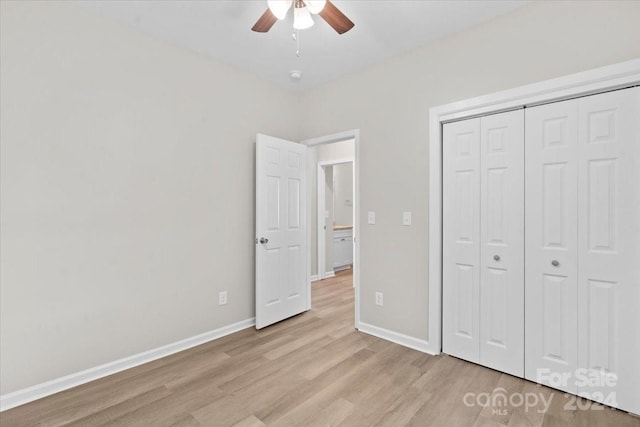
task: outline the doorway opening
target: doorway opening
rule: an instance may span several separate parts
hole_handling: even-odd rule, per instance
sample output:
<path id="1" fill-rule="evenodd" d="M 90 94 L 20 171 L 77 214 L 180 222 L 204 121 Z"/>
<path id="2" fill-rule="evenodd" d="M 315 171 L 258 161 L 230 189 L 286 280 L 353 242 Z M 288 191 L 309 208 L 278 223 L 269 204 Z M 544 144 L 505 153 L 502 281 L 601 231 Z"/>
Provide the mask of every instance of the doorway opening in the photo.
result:
<path id="1" fill-rule="evenodd" d="M 318 280 L 333 277 L 337 272 L 353 268 L 353 226 L 355 221 L 353 211 L 353 158 L 343 158 L 317 162 L 317 239 L 317 276 Z M 335 149 L 334 145 L 343 143 L 333 143 L 320 148 Z M 352 141 L 343 142 L 347 147 L 352 146 Z"/>
<path id="2" fill-rule="evenodd" d="M 310 271 L 314 289 L 323 285 L 332 286 L 338 283 L 344 286 L 352 285 L 354 289 L 354 302 L 355 328 L 359 323 L 359 226 L 358 222 L 359 212 L 358 159 L 358 130 L 353 130 L 342 133 L 318 138 L 302 142 L 309 148 L 310 216 L 310 235 L 311 248 Z"/>

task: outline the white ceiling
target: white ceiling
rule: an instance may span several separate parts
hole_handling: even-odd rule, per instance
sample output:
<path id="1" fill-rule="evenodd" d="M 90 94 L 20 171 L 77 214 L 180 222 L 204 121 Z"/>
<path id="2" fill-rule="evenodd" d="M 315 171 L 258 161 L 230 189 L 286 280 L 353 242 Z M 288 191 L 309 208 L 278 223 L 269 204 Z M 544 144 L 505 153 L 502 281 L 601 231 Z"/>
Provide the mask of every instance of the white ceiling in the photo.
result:
<path id="1" fill-rule="evenodd" d="M 291 10 L 286 20 L 277 22 L 268 33 L 255 33 L 250 29 L 266 8 L 266 0 L 132 0 L 124 1 L 102 0 L 78 0 L 82 6 L 100 15 L 126 23 L 169 43 L 207 55 L 236 68 L 250 72 L 290 89 L 304 89 L 316 86 L 363 67 L 381 61 L 439 38 L 511 11 L 523 5 L 526 1 L 496 1 L 362 0 L 332 0 L 355 24 L 355 28 L 340 36 L 319 17 L 314 16 L 315 24 L 312 28 L 300 32 L 301 57 L 296 57 L 296 44 L 292 39 L 292 25 Z M 302 70 L 302 79 L 294 83 L 289 76 L 289 70 Z"/>

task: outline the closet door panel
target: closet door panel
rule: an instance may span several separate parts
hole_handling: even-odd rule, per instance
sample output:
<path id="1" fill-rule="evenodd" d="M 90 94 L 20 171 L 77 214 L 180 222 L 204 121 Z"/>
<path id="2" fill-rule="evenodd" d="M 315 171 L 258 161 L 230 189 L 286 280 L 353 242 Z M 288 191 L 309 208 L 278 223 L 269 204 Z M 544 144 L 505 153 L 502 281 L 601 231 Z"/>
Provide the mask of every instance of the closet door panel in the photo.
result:
<path id="1" fill-rule="evenodd" d="M 480 171 L 481 193 L 480 224 L 480 364 L 520 377 L 524 376 L 524 109 L 481 117 Z"/>
<path id="2" fill-rule="evenodd" d="M 640 184 L 640 87 L 585 97 L 578 100 L 579 126 L 579 194 L 578 198 L 579 256 L 578 312 L 579 320 L 579 366 L 583 377 L 589 380 L 579 382 L 578 393 L 588 398 L 640 414 Z"/>
<path id="3" fill-rule="evenodd" d="M 526 109 L 525 116 L 526 139 L 525 150 L 525 252 L 527 257 L 525 275 L 525 378 L 573 393 L 577 391 L 574 376 L 577 365 L 577 187 L 577 100 L 570 100 Z"/>
<path id="4" fill-rule="evenodd" d="M 479 228 L 479 201 L 480 182 L 479 178 L 480 156 L 480 119 L 472 119 L 443 125 L 443 323 L 443 352 L 477 363 L 479 359 Z"/>

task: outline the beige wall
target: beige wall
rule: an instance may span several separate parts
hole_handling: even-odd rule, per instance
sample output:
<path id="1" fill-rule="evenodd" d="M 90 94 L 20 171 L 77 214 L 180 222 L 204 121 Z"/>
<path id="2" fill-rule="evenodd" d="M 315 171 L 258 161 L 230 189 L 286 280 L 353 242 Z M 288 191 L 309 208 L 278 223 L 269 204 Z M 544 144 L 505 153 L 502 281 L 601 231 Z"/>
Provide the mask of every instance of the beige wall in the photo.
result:
<path id="1" fill-rule="evenodd" d="M 242 73 L 200 56 L 167 45 L 91 15 L 71 3 L 1 1 L 0 109 L 1 113 L 1 216 L 0 381 L 3 394 L 254 317 L 254 142 L 257 131 L 296 140 L 295 97 L 251 75 Z M 228 289 L 228 306 L 217 306 L 217 293 Z"/>
<path id="2" fill-rule="evenodd" d="M 333 199 L 334 203 L 334 221 L 336 225 L 353 225 L 353 163 L 345 163 L 343 164 L 338 164 L 333 167 L 333 179 L 334 195 Z"/>
<path id="3" fill-rule="evenodd" d="M 427 339 L 427 161 L 428 109 L 432 106 L 640 57 L 640 2 L 534 2 L 513 13 L 302 94 L 288 94 L 258 79 L 91 16 L 71 4 L 4 1 L 0 3 L 1 274 L 0 279 L 1 393 L 7 393 L 236 322 L 254 316 L 253 274 L 254 134 L 260 132 L 291 139 L 315 137 L 360 128 L 362 321 L 418 338 Z M 413 211 L 413 227 L 401 226 L 401 211 Z M 229 290 L 229 305 L 217 306 L 217 291 Z M 385 292 L 385 307 L 374 306 L 374 291 Z M 377 225 L 366 225 L 366 212 L 377 211 Z"/>
<path id="4" fill-rule="evenodd" d="M 640 2 L 608 2 L 533 2 L 514 12 L 373 67 L 365 69 L 302 95 L 302 103 L 306 106 L 300 127 L 303 139 L 356 128 L 360 128 L 361 248 L 361 321 L 421 339 L 428 339 L 427 250 L 427 175 L 428 111 L 430 107 L 640 57 Z M 402 211 L 413 211 L 413 227 L 402 226 Z M 377 225 L 366 225 L 367 211 L 377 211 Z M 376 290 L 384 293 L 384 308 L 373 304 Z"/>

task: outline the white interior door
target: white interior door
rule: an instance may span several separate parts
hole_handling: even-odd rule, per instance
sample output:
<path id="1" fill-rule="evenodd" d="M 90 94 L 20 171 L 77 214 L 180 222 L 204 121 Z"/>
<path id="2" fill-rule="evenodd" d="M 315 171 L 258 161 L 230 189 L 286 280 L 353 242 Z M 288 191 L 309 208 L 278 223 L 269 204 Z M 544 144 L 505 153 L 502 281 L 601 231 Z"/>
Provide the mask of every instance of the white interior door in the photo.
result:
<path id="1" fill-rule="evenodd" d="M 443 125 L 443 341 L 443 352 L 474 362 L 479 363 L 479 289 L 480 271 L 479 267 L 480 239 L 480 119 L 472 119 Z"/>
<path id="2" fill-rule="evenodd" d="M 561 379 L 563 375 L 572 378 L 577 367 L 577 200 L 577 100 L 570 100 L 526 109 L 526 128 L 525 169 L 526 173 L 525 210 L 525 225 L 526 233 L 525 250 L 527 259 L 525 285 L 525 378 L 572 393 L 577 391 L 575 383 Z"/>
<path id="3" fill-rule="evenodd" d="M 640 87 L 538 106 L 516 111 L 445 124 L 443 128 L 443 352 L 519 376 L 523 374 L 527 379 L 626 410 L 640 415 L 640 188 Z"/>
<path id="4" fill-rule="evenodd" d="M 256 138 L 256 328 L 259 329 L 297 314 L 309 309 L 310 285 L 308 271 L 309 249 L 307 223 L 307 147 L 300 144 L 264 135 L 258 134 Z"/>
<path id="5" fill-rule="evenodd" d="M 579 324 L 578 365 L 591 381 L 579 383 L 578 393 L 588 398 L 640 414 L 640 87 L 580 98 L 578 102 L 579 148 L 578 232 L 579 256 L 578 317 Z"/>
<path id="6" fill-rule="evenodd" d="M 481 117 L 480 166 L 480 207 L 480 364 L 520 377 L 524 376 L 524 109 Z"/>

